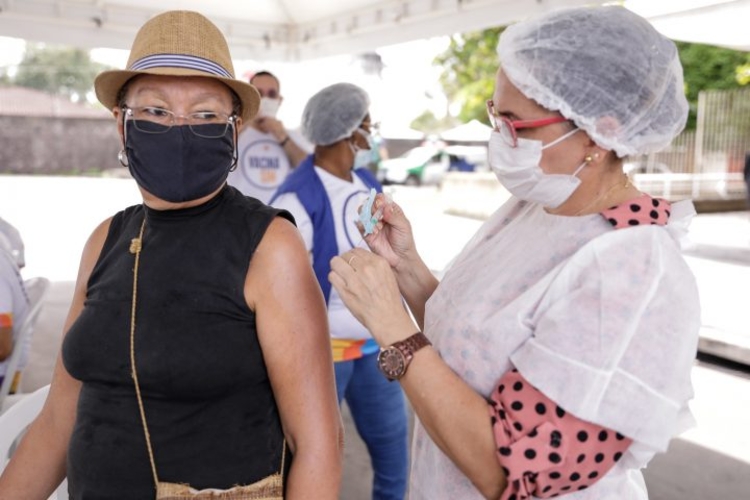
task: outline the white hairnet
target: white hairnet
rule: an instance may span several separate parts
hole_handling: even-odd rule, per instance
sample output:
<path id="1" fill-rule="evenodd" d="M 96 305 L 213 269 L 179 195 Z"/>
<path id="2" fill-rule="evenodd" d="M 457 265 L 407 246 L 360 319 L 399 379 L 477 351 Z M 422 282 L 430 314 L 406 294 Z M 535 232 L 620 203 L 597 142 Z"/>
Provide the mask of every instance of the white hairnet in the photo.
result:
<path id="1" fill-rule="evenodd" d="M 523 94 L 549 110 L 558 111 L 586 132 L 601 147 L 612 150 L 620 157 L 657 151 L 666 147 L 683 128 L 687 118 L 688 106 L 684 93 L 682 69 L 674 43 L 657 32 L 646 20 L 622 7 L 587 7 L 559 10 L 509 26 L 502 34 L 497 49 L 504 74 Z"/>
<path id="2" fill-rule="evenodd" d="M 357 129 L 367 115 L 369 108 L 369 97 L 363 89 L 350 83 L 337 83 L 323 89 L 310 98 L 303 111 L 301 127 L 303 135 L 311 142 L 316 145 L 329 145 L 348 137 Z"/>

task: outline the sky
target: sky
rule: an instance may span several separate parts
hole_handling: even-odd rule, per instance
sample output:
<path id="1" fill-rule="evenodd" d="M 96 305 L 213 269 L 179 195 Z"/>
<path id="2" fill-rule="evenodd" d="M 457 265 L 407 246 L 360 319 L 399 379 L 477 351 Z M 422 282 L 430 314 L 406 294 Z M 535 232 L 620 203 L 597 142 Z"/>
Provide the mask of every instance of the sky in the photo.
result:
<path id="1" fill-rule="evenodd" d="M 351 55 L 336 56 L 295 63 L 245 60 L 235 60 L 235 73 L 239 79 L 260 70 L 267 70 L 279 76 L 284 100 L 279 110 L 279 117 L 289 129 L 298 127 L 303 106 L 313 94 L 327 85 L 344 81 L 356 84 L 368 90 L 371 100 L 371 113 L 373 120 L 381 124 L 381 130 L 399 130 L 409 126 L 412 120 L 428 109 L 440 118 L 446 113 L 448 103 L 438 82 L 441 69 L 432 65 L 433 58 L 448 47 L 449 37 L 443 36 L 382 47 L 376 50 L 382 59 L 384 67 L 380 77 L 365 74 L 358 59 Z M 0 67 L 13 67 L 21 61 L 26 42 L 14 38 L 0 37 Z M 93 49 L 90 54 L 93 60 L 119 68 L 125 68 L 129 51 L 112 49 Z"/>

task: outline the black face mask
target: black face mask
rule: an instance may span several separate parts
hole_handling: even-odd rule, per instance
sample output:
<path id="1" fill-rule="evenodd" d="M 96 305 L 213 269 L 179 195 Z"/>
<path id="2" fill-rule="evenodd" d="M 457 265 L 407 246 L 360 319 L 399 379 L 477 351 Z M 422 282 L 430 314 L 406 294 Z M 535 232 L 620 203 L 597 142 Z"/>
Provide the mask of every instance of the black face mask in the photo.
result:
<path id="1" fill-rule="evenodd" d="M 125 146 L 129 169 L 139 186 L 157 197 L 170 202 L 183 202 L 202 198 L 219 188 L 225 181 L 230 170 L 236 162 L 234 127 L 229 125 L 224 135 L 217 138 L 200 137 L 193 132 L 188 125 L 174 126 L 165 133 L 150 133 L 140 130 L 134 126 L 133 120 L 126 120 L 125 125 Z M 137 127 L 147 130 L 149 126 L 159 126 L 146 121 L 140 121 Z M 225 124 L 206 124 L 192 127 L 216 127 L 219 131 Z"/>

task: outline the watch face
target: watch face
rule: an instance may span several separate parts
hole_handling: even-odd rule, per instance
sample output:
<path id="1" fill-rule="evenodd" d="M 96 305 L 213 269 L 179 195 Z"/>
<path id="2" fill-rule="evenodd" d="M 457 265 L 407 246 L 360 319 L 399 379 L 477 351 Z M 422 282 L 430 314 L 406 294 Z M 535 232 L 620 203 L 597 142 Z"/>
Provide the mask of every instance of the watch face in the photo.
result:
<path id="1" fill-rule="evenodd" d="M 381 351 L 378 356 L 378 365 L 382 372 L 390 379 L 398 379 L 405 373 L 406 361 L 403 354 L 399 349 L 392 347 L 388 347 Z"/>

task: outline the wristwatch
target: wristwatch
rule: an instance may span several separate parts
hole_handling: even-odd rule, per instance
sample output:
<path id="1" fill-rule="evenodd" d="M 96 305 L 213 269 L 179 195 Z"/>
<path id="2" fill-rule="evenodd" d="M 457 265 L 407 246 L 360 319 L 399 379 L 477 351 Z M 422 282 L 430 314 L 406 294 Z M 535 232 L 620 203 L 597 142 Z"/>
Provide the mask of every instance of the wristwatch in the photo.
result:
<path id="1" fill-rule="evenodd" d="M 377 358 L 378 366 L 381 371 L 389 381 L 399 380 L 403 377 L 414 355 L 419 349 L 432 344 L 422 332 L 418 332 L 402 341 L 397 342 L 385 348 L 381 348 Z"/>

